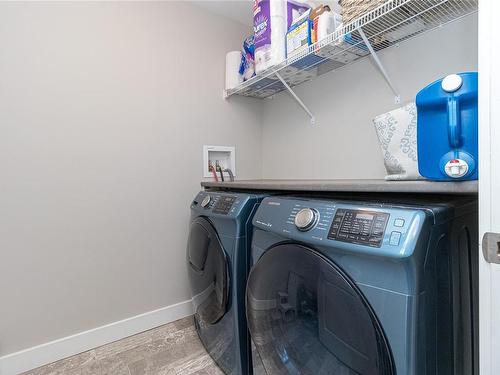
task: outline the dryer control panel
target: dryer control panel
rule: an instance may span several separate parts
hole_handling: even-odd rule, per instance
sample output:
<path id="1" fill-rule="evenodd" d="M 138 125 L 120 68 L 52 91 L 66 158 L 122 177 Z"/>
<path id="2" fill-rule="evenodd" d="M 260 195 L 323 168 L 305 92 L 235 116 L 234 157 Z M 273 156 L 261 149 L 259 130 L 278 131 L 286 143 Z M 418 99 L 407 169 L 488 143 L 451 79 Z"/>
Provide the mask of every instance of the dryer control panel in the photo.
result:
<path id="1" fill-rule="evenodd" d="M 362 244 L 377 247 L 381 246 L 388 220 L 390 215 L 387 213 L 361 210 L 337 209 L 331 226 L 327 238 L 346 242 Z"/>
<path id="2" fill-rule="evenodd" d="M 371 254 L 377 254 L 400 258 L 405 257 L 412 253 L 427 217 L 426 209 L 421 208 L 404 206 L 396 204 L 362 201 L 308 199 L 293 197 L 267 197 L 261 203 L 254 217 L 253 222 L 254 227 L 269 232 L 273 232 L 287 240 L 293 240 L 314 245 Z"/>

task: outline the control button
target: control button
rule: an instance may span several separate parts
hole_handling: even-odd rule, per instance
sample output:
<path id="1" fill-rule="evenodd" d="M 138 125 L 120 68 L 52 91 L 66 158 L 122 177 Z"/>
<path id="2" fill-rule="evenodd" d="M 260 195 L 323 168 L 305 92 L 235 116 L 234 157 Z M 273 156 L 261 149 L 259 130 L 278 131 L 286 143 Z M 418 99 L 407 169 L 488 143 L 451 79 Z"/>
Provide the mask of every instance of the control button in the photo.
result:
<path id="1" fill-rule="evenodd" d="M 301 231 L 307 231 L 315 226 L 319 219 L 319 214 L 316 210 L 309 208 L 302 209 L 296 214 L 294 222 L 296 227 Z"/>
<path id="2" fill-rule="evenodd" d="M 352 234 L 356 235 L 360 233 L 360 232 L 359 228 L 351 227 L 353 228 L 351 228 L 349 233 Z"/>
<path id="3" fill-rule="evenodd" d="M 394 225 L 396 227 L 403 227 L 405 223 L 405 220 L 400 218 L 396 219 L 395 218 Z"/>
<path id="4" fill-rule="evenodd" d="M 401 232 L 399 232 L 393 231 L 391 234 L 389 244 L 394 246 L 398 246 L 401 238 Z"/>
<path id="5" fill-rule="evenodd" d="M 211 201 L 211 199 L 210 195 L 206 195 L 208 196 L 205 196 L 201 203 L 201 207 L 206 208 L 208 206 Z"/>

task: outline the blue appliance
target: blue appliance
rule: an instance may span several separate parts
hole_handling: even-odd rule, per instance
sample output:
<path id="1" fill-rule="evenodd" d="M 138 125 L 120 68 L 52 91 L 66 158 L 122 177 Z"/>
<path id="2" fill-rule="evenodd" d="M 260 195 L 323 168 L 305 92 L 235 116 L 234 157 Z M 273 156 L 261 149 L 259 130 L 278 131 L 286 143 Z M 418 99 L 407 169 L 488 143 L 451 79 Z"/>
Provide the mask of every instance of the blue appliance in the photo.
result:
<path id="1" fill-rule="evenodd" d="M 417 115 L 417 133 L 419 173 L 430 180 L 476 180 L 478 176 L 478 78 L 477 71 L 458 74 L 452 74 L 427 86 L 416 95 Z"/>
<path id="2" fill-rule="evenodd" d="M 477 291 L 477 200 L 473 198 L 447 202 L 442 197 L 439 204 L 426 201 L 354 201 L 305 199 L 289 197 L 270 197 L 263 200 L 253 220 L 252 267 L 247 283 L 246 312 L 251 338 L 257 352 L 253 355 L 254 374 L 377 375 L 471 375 L 478 374 L 477 323 L 478 296 Z"/>
<path id="3" fill-rule="evenodd" d="M 249 265 L 249 253 L 252 229 L 251 221 L 257 207 L 263 196 L 230 192 L 218 192 L 202 191 L 196 196 L 191 205 L 191 223 L 187 248 L 187 257 L 188 273 L 193 299 L 195 326 L 202 343 L 208 352 L 222 370 L 227 374 L 241 375 L 249 373 L 249 341 L 244 308 L 244 294 Z"/>

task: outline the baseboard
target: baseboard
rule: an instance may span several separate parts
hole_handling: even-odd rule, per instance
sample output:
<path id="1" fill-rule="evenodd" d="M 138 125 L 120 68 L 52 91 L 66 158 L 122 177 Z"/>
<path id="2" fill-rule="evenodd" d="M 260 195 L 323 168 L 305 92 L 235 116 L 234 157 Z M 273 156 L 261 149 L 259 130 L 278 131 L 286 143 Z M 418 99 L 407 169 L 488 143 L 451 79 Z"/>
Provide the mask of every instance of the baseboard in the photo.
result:
<path id="1" fill-rule="evenodd" d="M 188 300 L 129 318 L 69 336 L 17 352 L 0 357 L 0 375 L 15 375 L 41 366 L 91 349 L 162 325 L 182 318 L 192 314 L 192 301 Z"/>

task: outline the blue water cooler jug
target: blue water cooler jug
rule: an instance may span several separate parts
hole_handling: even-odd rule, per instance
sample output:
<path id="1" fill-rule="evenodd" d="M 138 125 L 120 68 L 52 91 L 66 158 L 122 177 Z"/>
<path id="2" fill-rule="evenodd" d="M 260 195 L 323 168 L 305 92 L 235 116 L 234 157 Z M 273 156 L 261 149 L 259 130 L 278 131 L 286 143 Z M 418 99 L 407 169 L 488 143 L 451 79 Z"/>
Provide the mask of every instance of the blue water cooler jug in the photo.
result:
<path id="1" fill-rule="evenodd" d="M 422 176 L 432 180 L 450 181 L 457 180 L 476 180 L 478 176 L 478 75 L 476 71 L 458 74 L 453 74 L 434 82 L 423 89 L 416 95 L 417 117 L 417 139 L 419 172 Z"/>

